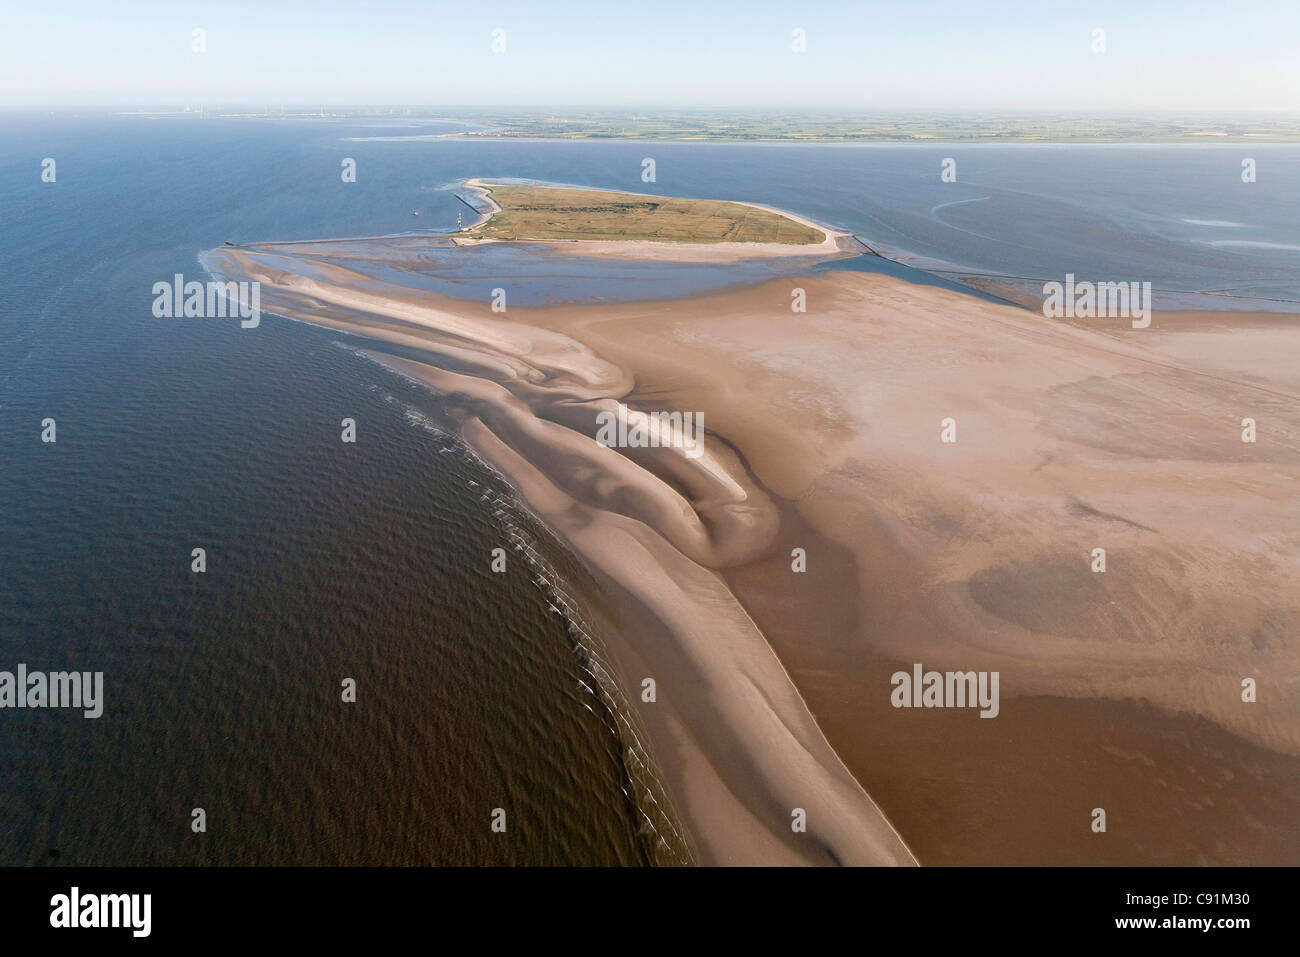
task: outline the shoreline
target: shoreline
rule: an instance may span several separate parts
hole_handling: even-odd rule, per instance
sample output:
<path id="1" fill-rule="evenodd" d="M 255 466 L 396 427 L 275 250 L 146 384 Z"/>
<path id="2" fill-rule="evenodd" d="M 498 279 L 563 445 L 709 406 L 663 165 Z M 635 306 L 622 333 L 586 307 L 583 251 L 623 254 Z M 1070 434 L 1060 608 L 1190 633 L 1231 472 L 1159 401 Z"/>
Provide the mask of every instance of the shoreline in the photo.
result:
<path id="1" fill-rule="evenodd" d="M 623 692 L 626 684 L 604 638 L 609 631 L 601 597 L 578 557 L 557 537 L 542 517 L 530 509 L 509 477 L 480 455 L 458 435 L 450 436 L 456 449 L 496 482 L 510 491 L 502 498 L 493 497 L 494 513 L 503 527 L 506 545 L 513 545 L 513 557 L 521 557 L 529 569 L 528 578 L 547 598 L 552 611 L 565 621 L 571 650 L 577 660 L 580 686 L 592 696 L 598 709 L 587 707 L 622 744 L 621 765 L 624 777 L 626 799 L 639 817 L 638 836 L 643 837 L 650 862 L 664 866 L 692 865 L 698 854 L 682 824 L 680 814 L 666 788 L 642 723 Z M 347 350 L 418 388 L 429 392 L 428 383 L 390 361 L 392 357 L 350 344 Z M 283 316 L 293 322 L 304 321 Z"/>
<path id="2" fill-rule="evenodd" d="M 547 392 L 562 405 L 627 394 L 632 378 L 564 335 L 508 322 L 484 324 L 477 318 L 285 275 L 278 269 L 260 278 L 284 291 L 263 298 L 271 311 L 441 356 L 444 363 L 475 370 L 483 379 L 391 355 L 382 361 L 418 379 L 471 412 L 461 438 L 523 493 L 525 505 L 580 557 L 609 593 L 624 592 L 619 627 L 602 639 L 623 649 L 614 661 L 647 661 L 660 684 L 657 707 L 637 713 L 650 730 L 655 758 L 703 863 L 780 864 L 811 863 L 912 864 L 915 858 L 830 746 L 778 658 L 719 579 L 693 559 L 736 561 L 754 549 L 754 523 L 771 525 L 770 505 L 740 501 L 721 502 L 710 518 L 726 526 L 716 537 L 700 520 L 679 518 L 679 509 L 690 507 L 674 487 L 607 448 L 600 457 L 568 428 L 535 416 L 526 403 L 493 379 L 507 382 L 530 402 Z M 638 498 L 630 518 L 576 501 L 596 487 L 556 487 L 573 481 L 575 469 L 589 468 L 595 456 Z M 231 275 L 233 257 L 251 274 L 258 273 L 248 251 L 226 248 L 210 251 L 227 264 L 207 263 L 215 273 Z M 436 343 L 411 333 L 415 326 L 433 324 L 451 337 Z M 719 492 L 718 472 L 707 470 L 686 478 Z M 807 834 L 790 831 L 791 812 L 798 807 L 808 814 Z M 674 609 L 657 595 L 672 591 L 690 613 Z M 525 448 L 531 460 L 558 457 L 540 470 L 513 449 Z M 634 672 L 623 670 L 624 684 L 637 689 Z M 673 544 L 644 528 L 647 522 L 666 534 Z M 309 313 L 299 309 L 301 295 L 311 301 Z M 713 614 L 698 614 L 701 602 L 711 606 Z M 549 369 L 536 386 L 538 367 Z M 579 512 L 581 522 L 562 520 Z"/>
<path id="3" fill-rule="evenodd" d="M 1033 312 L 1040 312 L 1045 297 L 1032 290 L 1042 283 L 1055 280 L 991 273 L 953 262 L 937 260 L 905 249 L 893 249 L 779 207 L 739 200 L 725 201 L 774 213 L 824 233 L 827 238 L 818 244 L 656 242 L 647 240 L 583 240 L 468 238 L 459 232 L 418 232 L 364 236 L 226 243 L 227 248 L 306 246 L 387 241 L 437 241 L 456 248 L 495 245 L 542 248 L 561 255 L 572 255 L 580 258 L 715 264 L 767 259 L 810 260 L 807 265 L 867 255 L 899 267 L 960 286 L 974 295 L 988 296 Z M 1208 290 L 1180 290 L 1172 292 L 1157 291 L 1158 296 L 1176 300 L 1174 305 L 1153 306 L 1153 313 L 1238 315 L 1244 321 L 1252 315 L 1300 315 L 1300 303 L 1293 299 L 1227 295 Z M 490 208 L 463 230 L 480 227 L 502 208 L 491 196 L 490 186 L 506 184 L 472 176 L 458 182 Z M 607 192 L 607 188 L 540 183 L 549 187 Z M 629 194 L 657 198 L 656 194 Z"/>
<path id="4" fill-rule="evenodd" d="M 1024 750 L 1057 769 L 1074 801 L 1090 801 L 1079 766 L 1086 763 L 1108 792 L 1172 811 L 1131 808 L 1161 847 L 1124 851 L 1090 842 L 1086 827 L 1019 849 L 1024 860 L 1057 863 L 1279 860 L 1277 847 L 1258 844 L 1239 822 L 1211 818 L 1218 848 L 1190 846 L 1177 830 L 1178 818 L 1249 808 L 1249 818 L 1283 824 L 1297 816 L 1285 793 L 1300 782 L 1295 697 L 1274 686 L 1272 706 L 1246 713 L 1214 688 L 1259 667 L 1260 648 L 1275 671 L 1286 659 L 1279 637 L 1298 617 L 1284 600 L 1259 609 L 1224 595 L 1294 594 L 1295 567 L 1260 550 L 1278 536 L 1271 497 L 1284 493 L 1300 450 L 1277 447 L 1262 472 L 1233 465 L 1231 441 L 1203 431 L 1225 413 L 1196 414 L 1197 432 L 1188 434 L 1185 407 L 1209 410 L 1225 397 L 1201 395 L 1203 382 L 1231 383 L 1233 407 L 1263 401 L 1270 421 L 1290 421 L 1278 402 L 1241 377 L 1272 378 L 1274 396 L 1300 391 L 1280 360 L 1255 369 L 1264 354 L 1285 355 L 1293 331 L 1262 317 L 1259 345 L 1221 336 L 1223 325 L 1157 312 L 1165 336 L 1131 340 L 948 291 L 858 272 L 798 280 L 821 307 L 781 322 L 779 306 L 793 279 L 679 300 L 597 306 L 514 308 L 504 317 L 473 304 L 394 287 L 385 295 L 358 288 L 358 274 L 335 264 L 325 280 L 265 274 L 293 316 L 420 351 L 428 361 L 391 358 L 472 414 L 466 439 L 506 474 L 559 538 L 572 546 L 623 610 L 606 641 L 629 689 L 645 674 L 671 675 L 657 706 L 637 706 L 669 789 L 706 862 L 844 861 L 905 863 L 916 857 L 893 830 L 896 823 L 927 862 L 1000 863 L 983 841 L 953 836 L 987 818 L 986 800 L 1061 824 L 1061 795 L 1020 766 L 1002 775 L 1030 797 L 1007 793 L 975 768 L 942 769 L 946 741 L 963 740 L 966 755 L 1006 761 L 989 737 L 1012 723 Z M 712 472 L 634 451 L 590 448 L 592 411 L 615 396 L 633 406 L 706 409 Z M 906 660 L 1003 671 L 1003 718 L 963 725 L 966 715 L 929 712 L 925 720 L 888 708 L 887 674 Z M 965 435 L 1006 432 L 954 473 L 933 437 L 941 409 L 911 407 L 938 387 L 959 414 Z M 1077 577 L 1056 553 L 1086 550 L 1101 535 L 1119 552 L 1146 556 L 1117 575 Z M 1206 481 L 1230 482 L 1241 528 L 1231 533 L 1199 505 Z M 1208 546 L 1242 558 L 1201 572 L 1194 610 L 1184 611 L 1190 557 Z M 1136 390 L 1155 411 L 1116 433 L 1115 417 L 1144 407 L 1115 407 L 1106 390 L 1150 381 Z M 1144 702 L 1155 708 L 1127 746 L 1108 743 L 1104 728 Z M 817 573 L 791 592 L 789 545 L 806 545 Z M 1042 751 L 1046 714 L 1086 751 Z M 809 807 L 809 841 L 793 841 L 777 810 Z M 955 794 L 987 795 L 916 803 L 916 788 L 936 778 Z M 1166 742 L 1211 740 L 1229 755 L 1208 766 L 1205 752 Z M 240 274 L 258 273 L 256 250 L 225 250 Z M 1173 436 L 1195 435 L 1191 453 L 1171 438 L 1153 453 L 1142 449 L 1174 423 Z M 1229 642 L 1198 671 L 1201 632 Z M 737 664 L 766 700 L 732 680 Z M 855 824 L 813 830 L 826 814 Z M 685 620 L 665 594 L 709 623 Z M 1162 768 L 1152 793 L 1146 761 Z"/>
<path id="5" fill-rule="evenodd" d="M 540 246 L 559 252 L 574 252 L 583 257 L 654 261 L 720 263 L 772 258 L 815 258 L 823 260 L 856 251 L 852 234 L 831 228 L 789 211 L 757 203 L 729 200 L 725 202 L 776 214 L 824 234 L 823 242 L 802 244 L 745 242 L 659 242 L 651 240 L 515 239 L 478 238 L 454 240 L 456 245 L 473 246 L 499 243 Z M 494 208 L 468 229 L 481 225 L 502 209 L 491 196 L 491 187 L 505 184 L 477 178 L 464 180 L 465 187 L 473 190 Z M 625 194 L 661 199 L 657 194 L 646 194 L 620 190 Z M 576 186 L 562 188 L 609 192 L 602 188 Z"/>

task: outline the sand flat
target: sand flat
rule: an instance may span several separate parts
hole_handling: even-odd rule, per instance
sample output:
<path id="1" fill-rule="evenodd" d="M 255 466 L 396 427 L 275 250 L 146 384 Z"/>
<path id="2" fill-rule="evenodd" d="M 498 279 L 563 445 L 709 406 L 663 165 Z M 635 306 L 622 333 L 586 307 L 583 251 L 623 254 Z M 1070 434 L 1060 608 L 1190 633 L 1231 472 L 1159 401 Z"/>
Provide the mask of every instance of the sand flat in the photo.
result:
<path id="1" fill-rule="evenodd" d="M 503 317 L 483 306 L 400 289 L 360 289 L 343 268 L 306 283 L 248 249 L 218 251 L 217 268 L 234 278 L 260 278 L 266 308 L 421 350 L 427 359 L 384 359 L 465 405 L 467 441 L 507 475 L 624 609 L 609 640 L 628 688 L 654 673 L 660 701 L 638 706 L 671 792 L 705 862 L 907 863 L 1039 863 L 1295 863 L 1300 830 L 1300 693 L 1294 635 L 1300 623 L 1300 410 L 1296 365 L 1300 328 L 1286 317 L 1255 318 L 1250 328 L 1160 313 L 1149 330 L 1094 328 L 887 277 L 849 272 L 784 280 L 687 301 L 511 310 Z M 705 411 L 712 468 L 727 471 L 726 484 L 669 450 L 610 450 L 594 445 L 594 412 L 616 399 L 646 409 Z M 1000 670 L 1003 713 L 989 721 L 968 712 L 891 709 L 889 674 L 916 661 L 937 669 Z M 1110 834 L 1091 834 L 1088 812 L 1102 805 L 1112 817 Z M 792 286 L 807 289 L 809 312 L 789 312 Z M 808 810 L 808 834 L 790 832 L 791 808 Z M 1259 702 L 1240 701 L 1241 678 L 1258 680 Z M 808 572 L 790 571 L 791 548 L 808 551 Z M 1258 442 L 1241 443 L 1241 419 L 1259 422 Z M 956 419 L 957 443 L 940 442 L 940 421 Z M 1107 572 L 1090 571 L 1094 547 L 1107 549 Z"/>

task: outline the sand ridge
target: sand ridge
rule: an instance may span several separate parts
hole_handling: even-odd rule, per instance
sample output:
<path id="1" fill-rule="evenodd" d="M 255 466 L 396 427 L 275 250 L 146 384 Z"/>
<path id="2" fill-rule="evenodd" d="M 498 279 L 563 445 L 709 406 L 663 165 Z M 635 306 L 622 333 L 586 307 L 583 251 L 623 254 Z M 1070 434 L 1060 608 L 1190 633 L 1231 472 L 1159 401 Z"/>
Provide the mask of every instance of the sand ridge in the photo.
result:
<path id="1" fill-rule="evenodd" d="M 379 360 L 463 403 L 472 416 L 463 432 L 473 449 L 514 481 L 526 501 L 612 588 L 627 592 L 671 641 L 642 644 L 659 677 L 661 711 L 672 713 L 672 746 L 692 767 L 689 784 L 674 789 L 688 819 L 711 824 L 692 829 L 705 861 L 744 863 L 912 863 L 906 846 L 832 750 L 775 654 L 714 570 L 748 562 L 767 547 L 779 521 L 777 510 L 724 443 L 707 443 L 705 455 L 693 460 L 668 449 L 642 449 L 640 459 L 594 443 L 595 414 L 631 393 L 634 379 L 558 331 L 521 325 L 485 309 L 465 311 L 411 291 L 380 296 L 339 266 L 326 271 L 329 281 L 262 267 L 257 249 L 220 250 L 217 271 L 247 275 L 263 283 L 266 308 L 408 346 L 418 344 L 428 362 L 375 354 Z M 807 834 L 790 830 L 795 808 L 808 816 Z M 438 367 L 448 359 L 473 375 Z"/>
<path id="2" fill-rule="evenodd" d="M 1296 324 L 1258 321 L 1248 334 L 1166 313 L 1140 333 L 1098 329 L 882 276 L 841 272 L 675 302 L 511 309 L 509 315 L 396 286 L 377 292 L 341 266 L 313 261 L 314 280 L 267 267 L 257 249 L 221 250 L 217 272 L 262 281 L 268 309 L 421 350 L 429 360 L 382 359 L 467 406 L 466 440 L 517 484 L 524 498 L 629 609 L 612 639 L 628 685 L 653 672 L 661 684 L 660 706 L 642 710 L 673 794 L 707 861 L 910 862 L 889 817 L 929 859 L 988 863 L 1288 860 L 1271 834 L 1300 825 L 1300 691 L 1291 636 L 1300 624 L 1300 525 L 1293 504 L 1300 471 Z M 704 409 L 709 425 L 709 469 L 659 450 L 606 450 L 593 442 L 595 411 L 617 400 L 647 408 Z M 1004 705 L 1000 718 L 895 712 L 888 704 L 890 670 L 917 661 L 939 668 L 1000 670 Z M 1146 841 L 1099 843 L 1068 815 L 1102 801 L 1143 824 Z M 1008 746 L 1038 749 L 1059 768 L 1049 781 L 1008 759 Z M 1149 704 L 1143 724 L 1122 747 L 1113 722 Z M 1259 443 L 1242 444 L 1239 423 L 1248 414 L 1267 426 Z M 1241 677 L 1254 676 L 1267 694 L 1252 706 L 1240 701 Z M 807 289 L 809 313 L 789 313 L 791 284 Z M 809 573 L 791 573 L 790 546 L 808 549 Z M 808 835 L 789 832 L 791 808 L 808 810 Z M 1092 573 L 1088 559 L 1096 546 L 1108 549 L 1108 571 Z M 949 796 L 919 803 L 913 795 L 941 781 Z M 956 419 L 958 442 L 940 442 L 940 420 Z M 889 795 L 886 817 L 858 783 Z M 941 739 L 966 741 L 956 763 Z M 1065 737 L 1046 741 L 1047 714 Z M 1042 836 L 1022 838 L 1028 820 Z"/>

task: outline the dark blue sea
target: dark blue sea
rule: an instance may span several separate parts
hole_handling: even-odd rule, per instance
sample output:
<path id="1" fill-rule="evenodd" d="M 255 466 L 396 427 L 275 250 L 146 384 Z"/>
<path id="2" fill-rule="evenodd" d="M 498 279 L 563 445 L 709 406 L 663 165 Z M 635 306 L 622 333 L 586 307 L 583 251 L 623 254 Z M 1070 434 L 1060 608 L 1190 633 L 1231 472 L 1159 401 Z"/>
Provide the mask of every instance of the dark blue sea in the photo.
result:
<path id="1" fill-rule="evenodd" d="M 673 863 L 687 854 L 670 818 L 647 825 L 636 796 L 649 785 L 611 713 L 618 703 L 589 690 L 601 653 L 579 567 L 513 504 L 508 488 L 455 443 L 454 426 L 435 398 L 357 354 L 355 339 L 268 315 L 255 330 L 228 319 L 158 319 L 151 310 L 153 284 L 178 274 L 204 280 L 197 254 L 223 243 L 452 231 L 461 206 L 453 186 L 464 177 L 509 178 L 768 203 L 853 232 L 874 248 L 941 277 L 866 257 L 836 264 L 936 282 L 972 276 L 1149 281 L 1168 300 L 1294 311 L 1300 298 L 1300 146 L 878 146 L 488 141 L 427 138 L 459 127 L 448 123 L 58 114 L 0 116 L 0 669 L 103 671 L 104 715 L 95 721 L 66 710 L 0 710 L 0 864 Z M 663 297 L 766 279 L 774 267 L 579 266 L 561 257 L 491 253 L 436 288 L 473 299 L 504 272 L 528 302 Z M 570 582 L 576 615 L 558 615 L 527 549 L 536 549 L 552 582 Z M 489 571 L 494 547 L 511 555 L 506 575 Z M 339 442 L 343 417 L 357 421 L 358 442 Z M 1256 159 L 1257 183 L 1240 182 L 1242 157 Z M 957 183 L 940 181 L 943 158 L 957 159 Z M 356 159 L 357 182 L 341 182 L 342 159 Z M 207 572 L 191 572 L 193 548 L 206 549 Z M 656 159 L 656 183 L 641 181 L 643 158 Z M 58 441 L 42 443 L 42 420 L 55 419 Z M 191 831 L 192 809 L 206 811 L 207 832 Z M 356 703 L 340 700 L 345 678 L 357 681 Z M 493 809 L 506 811 L 506 833 L 490 830 Z M 56 181 L 41 181 L 44 158 L 55 160 Z"/>

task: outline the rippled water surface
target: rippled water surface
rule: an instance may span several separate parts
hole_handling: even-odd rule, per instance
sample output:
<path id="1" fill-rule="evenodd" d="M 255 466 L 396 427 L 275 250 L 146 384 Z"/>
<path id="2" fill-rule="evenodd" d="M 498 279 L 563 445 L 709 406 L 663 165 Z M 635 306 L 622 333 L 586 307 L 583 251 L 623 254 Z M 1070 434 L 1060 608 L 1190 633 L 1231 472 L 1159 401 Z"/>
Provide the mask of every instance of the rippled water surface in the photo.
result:
<path id="1" fill-rule="evenodd" d="M 0 669 L 104 671 L 105 716 L 91 722 L 67 711 L 0 711 L 0 863 L 627 863 L 681 859 L 667 820 L 663 845 L 632 801 L 644 774 L 594 676 L 600 645 L 585 645 L 581 574 L 511 502 L 506 486 L 457 448 L 439 400 L 356 354 L 354 339 L 269 316 L 254 330 L 230 320 L 154 318 L 151 287 L 176 275 L 204 279 L 196 256 L 223 243 L 450 231 L 462 206 L 450 186 L 466 176 L 505 177 L 767 203 L 846 229 L 910 263 L 1008 276 L 1152 281 L 1158 291 L 1300 300 L 1295 210 L 1300 207 L 1300 147 L 1252 146 L 1259 182 L 1240 183 L 1241 147 L 892 147 L 347 139 L 376 135 L 372 123 L 65 116 L 9 116 L 0 149 L 0 450 Z M 497 247 L 434 263 L 428 288 L 477 300 L 507 276 L 521 303 L 671 296 L 766 278 L 781 268 L 602 264 Z M 573 589 L 571 615 L 524 555 L 529 547 Z M 493 547 L 512 555 L 506 575 L 488 570 Z M 940 183 L 943 157 L 958 158 L 958 183 Z M 643 156 L 656 157 L 658 182 L 640 182 Z M 207 549 L 207 573 L 190 572 L 192 548 Z M 208 833 L 191 833 L 191 809 L 206 809 Z M 356 445 L 339 441 L 343 417 L 357 421 Z M 507 811 L 507 833 L 490 832 L 491 809 Z M 340 181 L 342 158 L 357 160 L 357 183 Z M 57 182 L 40 182 L 42 158 L 57 160 Z M 342 679 L 357 680 L 357 703 L 340 701 Z M 40 442 L 44 418 L 57 420 L 57 443 Z"/>

